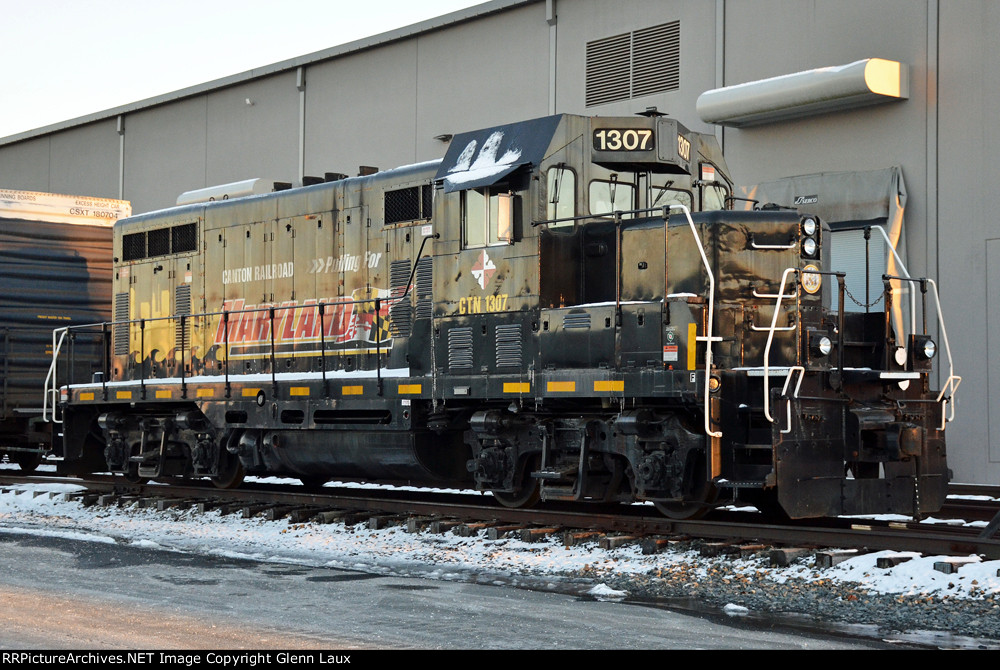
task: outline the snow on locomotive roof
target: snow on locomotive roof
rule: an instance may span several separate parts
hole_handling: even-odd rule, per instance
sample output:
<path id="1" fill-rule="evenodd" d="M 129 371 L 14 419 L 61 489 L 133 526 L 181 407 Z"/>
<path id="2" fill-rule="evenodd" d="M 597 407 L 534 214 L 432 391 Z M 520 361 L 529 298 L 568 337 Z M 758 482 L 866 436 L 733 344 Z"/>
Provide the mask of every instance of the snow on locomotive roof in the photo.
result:
<path id="1" fill-rule="evenodd" d="M 75 195 L 68 195 L 40 192 L 0 189 L 0 219 L 10 219 L 83 225 L 112 226 L 117 220 L 131 215 L 131 205 L 130 201 Z"/>

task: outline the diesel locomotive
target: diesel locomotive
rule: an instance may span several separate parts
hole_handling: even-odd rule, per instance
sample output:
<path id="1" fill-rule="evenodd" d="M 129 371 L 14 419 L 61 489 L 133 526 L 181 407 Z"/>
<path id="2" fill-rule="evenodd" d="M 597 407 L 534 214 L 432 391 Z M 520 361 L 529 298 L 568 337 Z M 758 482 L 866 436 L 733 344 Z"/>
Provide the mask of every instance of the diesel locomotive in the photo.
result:
<path id="1" fill-rule="evenodd" d="M 777 206 L 735 211 L 731 178 L 714 135 L 698 133 L 665 116 L 588 117 L 563 114 L 457 134 L 441 160 L 256 195 L 188 204 L 123 219 L 113 227 L 113 321 L 57 330 L 46 410 L 63 435 L 60 469 L 74 473 L 110 470 L 132 480 L 201 476 L 221 487 L 237 486 L 246 474 L 285 474 L 315 486 L 332 479 L 475 487 L 507 506 L 529 506 L 540 500 L 647 502 L 674 519 L 696 517 L 726 501 L 745 500 L 796 517 L 889 512 L 920 516 L 941 508 L 948 484 L 944 431 L 959 378 L 944 366 L 942 390 L 931 390 L 937 348 L 927 321 L 943 336 L 933 281 L 886 274 L 880 311 L 846 311 L 843 273 L 829 266 L 829 227 L 815 216 Z M 101 371 L 84 380 L 61 373 L 72 346 L 89 341 L 102 349 Z"/>

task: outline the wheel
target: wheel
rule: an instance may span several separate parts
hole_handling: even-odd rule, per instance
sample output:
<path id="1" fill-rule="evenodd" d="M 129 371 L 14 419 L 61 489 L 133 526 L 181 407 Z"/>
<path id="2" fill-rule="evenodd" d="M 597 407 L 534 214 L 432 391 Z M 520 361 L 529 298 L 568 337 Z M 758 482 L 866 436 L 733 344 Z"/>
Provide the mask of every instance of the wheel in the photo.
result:
<path id="1" fill-rule="evenodd" d="M 30 473 L 35 471 L 42 462 L 43 457 L 41 452 L 15 452 L 12 456 L 12 460 L 17 463 L 21 471 Z"/>
<path id="2" fill-rule="evenodd" d="M 231 454 L 225 446 L 234 440 L 238 441 L 240 437 L 239 431 L 235 431 L 220 445 L 219 454 L 218 474 L 210 478 L 212 483 L 218 489 L 234 489 L 241 485 L 245 476 L 245 471 L 237 454 Z"/>
<path id="3" fill-rule="evenodd" d="M 531 472 L 536 469 L 537 457 L 525 459 L 518 476 L 519 484 L 514 492 L 508 492 L 493 490 L 493 496 L 502 506 L 510 508 L 531 508 L 540 501 L 540 483 L 531 477 Z"/>
<path id="4" fill-rule="evenodd" d="M 685 467 L 683 500 L 678 502 L 670 501 L 654 501 L 654 505 L 659 512 L 669 518 L 677 520 L 688 520 L 701 518 L 713 509 L 719 493 L 714 484 L 708 479 L 705 458 L 701 457 L 689 458 L 687 467 Z"/>
<path id="5" fill-rule="evenodd" d="M 679 502 L 662 502 L 658 501 L 653 504 L 659 512 L 669 518 L 677 520 L 689 520 L 701 518 L 714 508 L 714 503 L 718 496 L 718 491 L 711 483 L 707 481 L 707 490 L 696 499 L 689 499 Z"/>

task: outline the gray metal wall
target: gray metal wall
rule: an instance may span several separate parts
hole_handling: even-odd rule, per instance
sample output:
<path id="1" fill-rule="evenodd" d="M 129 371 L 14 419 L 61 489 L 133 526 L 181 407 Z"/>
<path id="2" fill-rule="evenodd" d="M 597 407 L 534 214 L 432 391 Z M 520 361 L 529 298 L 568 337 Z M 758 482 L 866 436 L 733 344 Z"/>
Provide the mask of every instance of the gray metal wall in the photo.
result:
<path id="1" fill-rule="evenodd" d="M 182 191 L 254 177 L 296 182 L 301 174 L 356 173 L 359 164 L 389 167 L 440 157 L 447 145 L 433 137 L 551 113 L 630 114 L 655 105 L 695 130 L 712 131 L 695 113 L 695 100 L 706 89 L 875 57 L 899 61 L 910 68 L 910 96 L 904 101 L 744 129 L 717 129 L 737 181 L 750 184 L 801 174 L 901 166 L 909 196 L 904 221 L 910 272 L 939 277 L 957 373 L 964 377 L 959 393 L 958 420 L 949 427 L 950 460 L 958 480 L 1000 482 L 1000 361 L 1000 262 L 1000 227 L 992 223 L 986 194 L 997 180 L 1000 133 L 992 119 L 1000 105 L 1000 49 L 994 36 L 1000 32 L 1000 4 L 969 0 L 823 0 L 565 0 L 526 2 L 495 0 L 485 6 L 336 51 L 276 65 L 259 77 L 239 76 L 33 134 L 0 140 L 0 187 L 129 198 L 136 213 L 171 205 Z M 589 41 L 680 20 L 680 84 L 678 90 L 589 108 L 585 106 L 586 46 Z M 124 140 L 118 135 L 118 115 L 123 117 Z"/>

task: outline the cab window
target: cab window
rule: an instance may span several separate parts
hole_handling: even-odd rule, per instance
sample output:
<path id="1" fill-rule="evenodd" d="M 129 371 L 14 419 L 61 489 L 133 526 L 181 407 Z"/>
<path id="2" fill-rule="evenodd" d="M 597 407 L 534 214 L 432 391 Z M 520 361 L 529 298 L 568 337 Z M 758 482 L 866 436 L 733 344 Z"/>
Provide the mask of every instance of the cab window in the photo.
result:
<path id="1" fill-rule="evenodd" d="M 617 211 L 627 211 L 635 209 L 634 202 L 635 187 L 632 183 L 612 180 L 595 180 L 590 182 L 589 191 L 589 209 L 591 215 L 609 215 Z"/>
<path id="2" fill-rule="evenodd" d="M 464 248 L 513 243 L 513 194 L 499 188 L 485 188 L 461 191 L 461 205 Z"/>
<path id="3" fill-rule="evenodd" d="M 682 205 L 692 211 L 692 196 L 690 192 L 685 190 L 670 188 L 670 184 L 652 184 L 649 189 L 647 196 L 648 207 L 668 207 L 672 205 Z"/>
<path id="4" fill-rule="evenodd" d="M 550 227 L 567 226 L 572 226 L 574 222 L 570 219 L 576 215 L 575 206 L 575 174 L 564 166 L 557 166 L 549 169 L 547 175 L 547 198 L 546 219 L 550 221 L 560 220 L 549 224 Z"/>

